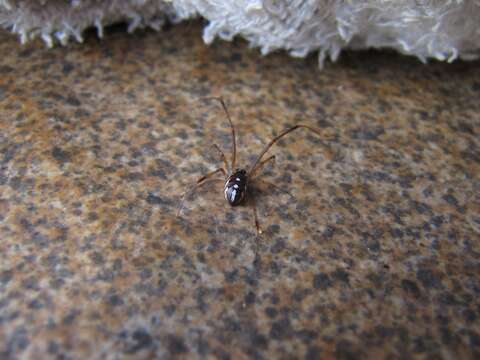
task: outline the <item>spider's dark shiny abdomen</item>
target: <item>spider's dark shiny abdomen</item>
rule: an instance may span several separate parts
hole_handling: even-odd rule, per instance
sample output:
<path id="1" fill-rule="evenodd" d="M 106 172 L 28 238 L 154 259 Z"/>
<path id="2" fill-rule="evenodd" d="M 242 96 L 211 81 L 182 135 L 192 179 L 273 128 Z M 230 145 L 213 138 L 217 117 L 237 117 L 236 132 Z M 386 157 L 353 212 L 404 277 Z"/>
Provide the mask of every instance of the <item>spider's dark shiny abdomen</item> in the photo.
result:
<path id="1" fill-rule="evenodd" d="M 235 206 L 240 204 L 244 199 L 247 187 L 247 174 L 245 170 L 241 169 L 237 169 L 232 175 L 228 177 L 227 181 L 226 181 L 224 190 L 225 198 L 230 205 Z"/>

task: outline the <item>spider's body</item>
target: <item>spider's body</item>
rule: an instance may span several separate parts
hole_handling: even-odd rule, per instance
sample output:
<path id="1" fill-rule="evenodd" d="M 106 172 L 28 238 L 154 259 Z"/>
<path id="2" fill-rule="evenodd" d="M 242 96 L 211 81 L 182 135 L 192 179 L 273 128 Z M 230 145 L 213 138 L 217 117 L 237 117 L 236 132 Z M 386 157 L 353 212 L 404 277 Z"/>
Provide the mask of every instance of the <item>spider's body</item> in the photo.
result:
<path id="1" fill-rule="evenodd" d="M 231 206 L 236 206 L 242 203 L 245 197 L 247 189 L 247 185 L 248 179 L 246 170 L 242 169 L 236 169 L 234 173 L 228 177 L 225 183 L 224 192 L 225 198 Z"/>
<path id="2" fill-rule="evenodd" d="M 236 206 L 242 204 L 245 200 L 249 201 L 254 212 L 255 224 L 258 234 L 262 233 L 258 220 L 256 209 L 255 200 L 251 195 L 247 193 L 248 184 L 256 179 L 258 172 L 268 163 L 275 160 L 274 154 L 266 159 L 263 159 L 269 149 L 280 139 L 291 132 L 299 128 L 304 128 L 317 134 L 321 135 L 319 130 L 303 124 L 298 124 L 284 131 L 272 139 L 264 148 L 257 157 L 251 166 L 247 170 L 236 168 L 236 144 L 235 129 L 225 104 L 221 98 L 213 98 L 219 100 L 224 110 L 230 125 L 232 137 L 232 149 L 231 162 L 229 163 L 225 155 L 218 145 L 214 144 L 212 145 L 220 154 L 225 166 L 216 169 L 198 179 L 196 185 L 188 190 L 182 198 L 181 205 L 179 211 L 180 212 L 187 193 L 195 191 L 209 181 L 220 180 L 225 181 L 224 190 L 224 197 L 231 206 Z M 212 178 L 219 173 L 223 174 L 223 179 Z M 273 183 L 272 187 L 276 187 Z"/>

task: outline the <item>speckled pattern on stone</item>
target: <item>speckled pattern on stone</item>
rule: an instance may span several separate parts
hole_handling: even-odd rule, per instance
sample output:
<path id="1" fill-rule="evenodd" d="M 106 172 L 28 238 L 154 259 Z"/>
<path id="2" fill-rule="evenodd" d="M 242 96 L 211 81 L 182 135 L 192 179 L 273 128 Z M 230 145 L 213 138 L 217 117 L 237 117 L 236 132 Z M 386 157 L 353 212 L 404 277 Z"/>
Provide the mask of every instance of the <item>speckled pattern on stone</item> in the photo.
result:
<path id="1" fill-rule="evenodd" d="M 347 53 L 320 73 L 315 57 L 297 61 L 280 52 L 263 58 L 241 41 L 218 42 L 207 48 L 197 35 L 202 25 L 188 22 L 161 33 L 108 31 L 103 41 L 88 35 L 84 44 L 46 50 L 40 42 L 22 47 L 12 35 L 0 33 L 0 308 L 0 359 L 33 359 L 202 358 L 236 359 L 407 358 L 416 355 L 428 358 L 480 358 L 480 63 L 431 64 L 426 66 L 413 59 L 385 53 Z M 210 146 L 214 141 L 229 153 L 229 130 L 219 104 L 200 99 L 211 95 L 223 95 L 238 129 L 240 165 L 249 163 L 269 139 L 298 121 L 319 127 L 326 135 L 324 140 L 300 129 L 280 142 L 271 153 L 277 155 L 276 165 L 267 167 L 261 177 L 289 191 L 293 197 L 260 184 L 255 192 L 264 234 L 257 237 L 250 207 L 228 208 L 219 182 L 191 197 L 180 219 L 176 217 L 179 199 L 187 186 L 222 162 Z"/>

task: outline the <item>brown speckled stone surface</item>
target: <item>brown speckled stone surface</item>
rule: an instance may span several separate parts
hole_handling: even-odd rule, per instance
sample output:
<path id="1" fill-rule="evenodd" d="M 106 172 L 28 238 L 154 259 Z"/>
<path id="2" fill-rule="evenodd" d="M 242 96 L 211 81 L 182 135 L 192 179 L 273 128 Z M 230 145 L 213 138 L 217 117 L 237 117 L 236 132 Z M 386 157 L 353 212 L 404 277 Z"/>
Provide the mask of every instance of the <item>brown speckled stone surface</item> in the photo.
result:
<path id="1" fill-rule="evenodd" d="M 320 73 L 314 57 L 299 61 L 281 53 L 262 58 L 240 41 L 205 46 L 200 39 L 201 24 L 187 22 L 162 33 L 138 32 L 132 35 L 110 29 L 103 41 L 89 35 L 84 44 L 47 50 L 39 42 L 22 47 L 10 34 L 0 33 L 0 306 L 0 359 L 75 359 L 170 358 L 268 359 L 367 358 L 377 357 L 474 358 L 480 357 L 480 72 L 479 63 L 433 64 L 426 66 L 411 58 L 379 53 L 347 53 Z M 226 206 L 219 181 L 188 199 L 181 218 L 176 217 L 180 196 L 199 177 L 222 163 L 210 146 L 215 141 L 228 153 L 231 137 L 219 104 L 198 99 L 222 94 L 238 128 L 240 164 L 249 164 L 265 143 L 285 128 L 300 121 L 322 128 L 325 139 L 300 130 L 274 147 L 276 165 L 267 167 L 260 178 L 289 191 L 293 197 L 259 181 L 255 193 L 264 234 L 256 236 L 251 208 Z"/>

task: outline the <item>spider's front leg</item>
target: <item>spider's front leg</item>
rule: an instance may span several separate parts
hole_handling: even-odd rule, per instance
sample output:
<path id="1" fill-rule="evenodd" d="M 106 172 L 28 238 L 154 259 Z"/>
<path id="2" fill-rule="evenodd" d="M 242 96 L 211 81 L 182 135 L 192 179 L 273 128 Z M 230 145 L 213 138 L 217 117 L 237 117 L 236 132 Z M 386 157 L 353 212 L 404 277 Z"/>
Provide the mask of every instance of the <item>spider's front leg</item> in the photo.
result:
<path id="1" fill-rule="evenodd" d="M 258 164 L 256 168 L 249 174 L 250 179 L 255 179 L 255 178 L 259 172 L 260 171 L 263 169 L 268 162 L 272 162 L 274 165 L 276 159 L 275 155 L 272 155 Z"/>
<path id="2" fill-rule="evenodd" d="M 198 184 L 196 185 L 200 185 L 206 180 L 217 173 L 222 172 L 225 178 L 226 178 L 227 174 L 224 168 L 219 168 L 215 170 L 211 172 L 210 172 L 203 176 L 198 179 L 196 183 Z"/>
<path id="3" fill-rule="evenodd" d="M 224 179 L 214 178 L 216 179 L 211 179 L 212 176 L 216 174 L 221 172 L 224 176 L 225 179 L 227 175 L 225 169 L 221 168 L 217 168 L 219 169 L 214 170 L 199 178 L 193 186 L 188 188 L 187 189 L 183 194 L 181 198 L 180 205 L 176 216 L 180 216 L 180 214 L 183 208 L 184 203 L 186 199 L 187 195 L 195 193 L 198 189 L 206 183 L 210 181 L 220 181 L 220 180 L 224 181 Z"/>
<path id="4" fill-rule="evenodd" d="M 215 142 L 212 146 L 220 155 L 221 158 L 225 166 L 225 170 L 230 172 L 234 170 L 233 169 L 229 169 L 229 166 L 226 157 L 224 153 L 216 143 Z"/>

